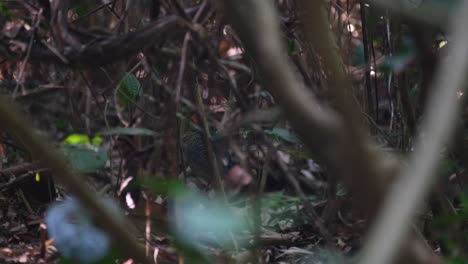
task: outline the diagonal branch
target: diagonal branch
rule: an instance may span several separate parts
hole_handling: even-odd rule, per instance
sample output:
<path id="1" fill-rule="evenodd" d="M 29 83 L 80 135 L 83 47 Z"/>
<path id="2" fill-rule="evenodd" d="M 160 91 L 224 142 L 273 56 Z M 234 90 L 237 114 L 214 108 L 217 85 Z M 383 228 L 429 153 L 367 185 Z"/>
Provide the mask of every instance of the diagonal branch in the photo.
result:
<path id="1" fill-rule="evenodd" d="M 67 37 L 67 40 L 60 49 L 61 54 L 58 56 L 56 51 L 39 42 L 34 43 L 31 48 L 30 59 L 38 61 L 50 61 L 59 64 L 72 66 L 95 65 L 103 65 L 115 62 L 129 57 L 139 52 L 157 42 L 162 35 L 175 28 L 178 22 L 177 17 L 172 15 L 158 20 L 139 30 L 119 36 L 100 34 L 70 28 L 60 34 L 63 37 Z M 0 50 L 3 49 L 2 53 L 17 54 L 18 47 L 25 44 L 17 39 L 2 39 L 0 36 Z M 198 10 L 198 6 L 185 10 L 190 14 Z M 75 43 L 72 45 L 64 45 L 67 43 Z M 81 41 L 81 44 L 77 43 Z"/>

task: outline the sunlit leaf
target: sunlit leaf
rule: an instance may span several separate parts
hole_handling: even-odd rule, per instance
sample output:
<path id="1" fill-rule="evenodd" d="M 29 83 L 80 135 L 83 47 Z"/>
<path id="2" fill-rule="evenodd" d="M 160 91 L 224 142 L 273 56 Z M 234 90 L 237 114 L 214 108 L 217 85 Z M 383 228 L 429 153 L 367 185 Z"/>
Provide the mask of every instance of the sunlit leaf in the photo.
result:
<path id="1" fill-rule="evenodd" d="M 83 134 L 70 134 L 63 142 L 63 143 L 71 145 L 86 145 L 90 144 L 90 140 L 88 136 Z"/>
<path id="2" fill-rule="evenodd" d="M 101 145 L 103 141 L 102 137 L 98 136 L 94 136 L 91 141 L 92 145 L 97 146 Z"/>

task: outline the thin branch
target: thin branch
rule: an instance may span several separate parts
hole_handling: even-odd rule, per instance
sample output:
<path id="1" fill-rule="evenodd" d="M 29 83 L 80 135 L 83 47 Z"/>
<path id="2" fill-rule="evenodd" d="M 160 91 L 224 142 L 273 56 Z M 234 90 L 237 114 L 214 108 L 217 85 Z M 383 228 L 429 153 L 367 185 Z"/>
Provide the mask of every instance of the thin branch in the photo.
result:
<path id="1" fill-rule="evenodd" d="M 174 16 L 168 16 L 152 23 L 141 29 L 121 36 L 107 35 L 97 35 L 93 33 L 70 29 L 68 36 L 76 35 L 91 36 L 93 40 L 85 42 L 79 49 L 69 46 L 63 46 L 61 57 L 59 56 L 43 44 L 39 42 L 33 44 L 31 48 L 30 60 L 41 61 L 50 61 L 62 65 L 76 66 L 91 65 L 103 65 L 115 62 L 126 58 L 133 55 L 158 41 L 160 36 L 174 28 L 177 24 L 177 18 Z M 0 46 L 4 46 L 9 54 L 16 54 L 13 49 L 21 43 L 25 44 L 18 40 L 8 42 L 0 42 Z M 197 7 L 187 9 L 188 14 L 196 11 Z"/>
<path id="2" fill-rule="evenodd" d="M 199 111 L 201 122 L 203 127 L 205 144 L 207 148 L 208 155 L 208 159 L 211 165 L 211 173 L 213 178 L 214 176 L 214 181 L 216 185 L 216 190 L 220 192 L 223 196 L 224 200 L 226 200 L 226 196 L 219 168 L 217 159 L 214 153 L 213 147 L 211 141 L 212 136 L 210 132 L 209 125 L 205 115 L 205 112 L 201 92 L 201 87 L 197 84 L 195 86 L 195 97 Z"/>

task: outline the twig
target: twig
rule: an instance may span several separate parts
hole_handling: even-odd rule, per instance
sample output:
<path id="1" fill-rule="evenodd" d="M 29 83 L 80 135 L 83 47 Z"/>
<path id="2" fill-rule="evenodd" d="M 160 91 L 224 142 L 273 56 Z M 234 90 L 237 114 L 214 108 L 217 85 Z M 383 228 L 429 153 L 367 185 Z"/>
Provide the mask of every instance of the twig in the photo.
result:
<path id="1" fill-rule="evenodd" d="M 369 37 L 367 25 L 367 13 L 366 6 L 362 3 L 360 3 L 360 12 L 362 27 L 362 38 L 364 54 L 365 68 L 365 80 L 366 90 L 367 107 L 366 111 L 370 113 L 373 105 L 371 95 L 371 68 L 369 56 L 369 50 L 370 52 L 369 43 Z M 377 107 L 377 100 L 375 103 Z M 371 42 L 370 45 L 374 45 Z"/>
<path id="2" fill-rule="evenodd" d="M 226 196 L 223 185 L 216 157 L 213 151 L 213 147 L 211 143 L 211 136 L 207 119 L 206 119 L 200 86 L 196 83 L 195 92 L 195 97 L 199 111 L 200 115 L 200 119 L 203 127 L 204 133 L 204 138 L 206 146 L 207 146 L 208 158 L 211 165 L 212 175 L 214 179 L 216 186 L 217 191 L 220 191 L 226 201 Z"/>
<path id="3" fill-rule="evenodd" d="M 33 26 L 32 32 L 33 32 L 30 37 L 29 43 L 28 43 L 26 55 L 23 61 L 17 78 L 18 82 L 15 88 L 13 94 L 14 98 L 20 85 L 24 88 L 22 85 L 23 83 L 23 76 L 26 65 L 29 59 L 29 58 L 33 44 L 35 33 L 36 30 L 39 24 L 41 15 L 42 14 L 42 10 L 41 8 L 37 14 L 36 13 L 35 19 L 35 23 Z"/>
<path id="4" fill-rule="evenodd" d="M 0 185 L 0 192 L 2 192 L 10 189 L 15 188 L 23 183 L 27 180 L 32 177 L 37 173 L 48 171 L 48 169 L 35 169 L 37 170 L 32 170 L 25 173 L 16 177 L 16 178 L 4 184 Z"/>
<path id="5" fill-rule="evenodd" d="M 174 15 L 160 19 L 139 30 L 120 36 L 113 35 L 109 36 L 106 35 L 98 36 L 92 41 L 93 45 L 84 45 L 78 50 L 66 45 L 62 50 L 62 55 L 58 56 L 50 49 L 44 48 L 42 43 L 33 43 L 31 49 L 30 60 L 36 60 L 43 61 L 47 60 L 62 65 L 77 66 L 82 65 L 103 65 L 124 59 L 142 50 L 158 41 L 160 36 L 166 32 L 174 28 L 177 24 L 177 19 Z M 197 7 L 186 9 L 187 13 L 195 12 Z M 9 47 L 7 43 L 2 43 L 5 47 Z M 16 54 L 11 50 L 7 51 L 11 54 Z M 94 36 L 97 34 L 89 34 Z M 72 34 L 66 33 L 70 36 Z"/>
<path id="6" fill-rule="evenodd" d="M 188 45 L 191 38 L 191 32 L 189 31 L 188 30 L 185 34 L 183 43 L 181 51 L 181 56 L 179 70 L 177 78 L 176 87 L 175 99 L 176 109 L 178 109 L 178 107 L 180 100 L 181 89 L 182 85 L 182 81 L 185 71 L 187 52 Z M 205 0 L 201 5 L 197 12 L 192 20 L 192 23 L 196 23 L 199 17 L 207 4 L 207 1 Z"/>
<path id="7" fill-rule="evenodd" d="M 278 154 L 276 159 L 280 167 L 284 173 L 286 177 L 286 179 L 290 184 L 293 188 L 298 196 L 300 198 L 305 209 L 306 214 L 308 214 L 312 220 L 314 225 L 318 230 L 320 234 L 325 240 L 329 247 L 334 247 L 334 240 L 330 233 L 324 224 L 324 220 L 318 214 L 313 206 L 309 201 L 307 197 L 300 186 L 299 182 L 296 180 L 295 176 L 290 173 L 287 166 Z M 275 153 L 278 152 L 274 149 Z M 274 147 L 271 145 L 270 143 L 270 147 Z"/>

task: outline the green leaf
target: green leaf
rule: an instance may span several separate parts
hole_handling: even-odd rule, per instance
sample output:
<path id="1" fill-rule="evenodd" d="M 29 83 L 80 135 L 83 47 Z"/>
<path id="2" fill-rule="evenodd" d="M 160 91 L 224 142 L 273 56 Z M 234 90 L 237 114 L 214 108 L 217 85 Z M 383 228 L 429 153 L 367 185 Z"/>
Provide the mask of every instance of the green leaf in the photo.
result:
<path id="1" fill-rule="evenodd" d="M 220 199 L 213 199 L 197 194 L 191 194 L 174 199 L 174 206 L 172 214 L 175 221 L 173 228 L 174 234 L 176 234 L 180 242 L 199 248 L 200 243 L 206 242 L 218 245 L 224 248 L 232 248 L 232 236 L 240 235 L 244 231 L 248 230 L 248 216 L 246 212 L 236 211 L 230 208 Z M 241 247 L 242 241 L 237 241 Z"/>
<path id="2" fill-rule="evenodd" d="M 294 55 L 299 53 L 300 52 L 300 48 L 298 44 L 295 40 L 292 40 L 288 42 L 288 52 L 290 55 Z"/>
<path id="3" fill-rule="evenodd" d="M 175 238 L 174 245 L 177 250 L 177 252 L 181 254 L 184 258 L 186 261 L 186 263 L 193 264 L 207 264 L 214 263 L 204 254 L 204 250 L 202 250 L 193 245 L 186 243 L 175 234 L 174 236 Z"/>
<path id="4" fill-rule="evenodd" d="M 159 134 L 151 130 L 143 128 L 129 128 L 120 127 L 116 128 L 111 128 L 98 133 L 104 136 L 115 135 L 121 135 L 140 136 L 154 136 Z"/>
<path id="5" fill-rule="evenodd" d="M 446 260 L 447 262 L 445 263 L 450 264 L 462 264 L 467 263 L 468 259 L 466 259 L 461 256 L 449 256 L 449 258 L 448 256 Z"/>
<path id="6" fill-rule="evenodd" d="M 123 257 L 122 256 L 121 253 L 116 249 L 115 248 L 111 248 L 106 256 L 105 256 L 101 259 L 95 263 L 93 264 L 103 264 L 116 263 L 116 260 Z"/>
<path id="7" fill-rule="evenodd" d="M 146 177 L 140 180 L 139 181 L 139 182 L 142 186 L 147 188 L 157 193 L 160 193 L 164 195 L 177 196 L 183 195 L 184 193 L 188 193 L 188 191 L 185 187 L 181 182 L 177 180 L 172 180 L 158 179 Z"/>
<path id="8" fill-rule="evenodd" d="M 293 149 L 287 149 L 286 152 L 290 155 L 297 158 L 313 159 L 317 158 L 317 156 L 312 154 L 312 153 L 304 151 L 297 150 Z"/>
<path id="9" fill-rule="evenodd" d="M 5 9 L 5 8 L 2 2 L 0 0 L 0 16 L 4 16 L 5 17 L 7 21 L 11 21 L 11 12 L 9 10 Z"/>
<path id="10" fill-rule="evenodd" d="M 61 264 L 75 264 L 70 260 L 65 257 L 61 256 L 60 256 L 59 261 L 58 263 Z"/>
<path id="11" fill-rule="evenodd" d="M 64 144 L 73 145 L 88 145 L 90 144 L 90 140 L 88 136 L 83 134 L 70 134 L 63 142 Z"/>
<path id="12" fill-rule="evenodd" d="M 108 158 L 107 150 L 102 147 L 90 145 L 70 145 L 66 144 L 61 146 L 61 150 L 66 158 L 73 168 L 82 173 L 90 173 L 95 172 L 100 169 L 104 168 Z"/>
<path id="13" fill-rule="evenodd" d="M 407 37 L 403 37 L 402 44 L 394 55 L 386 58 L 384 63 L 380 67 L 379 65 L 379 70 L 386 72 L 392 72 L 398 73 L 403 71 L 413 60 L 417 54 L 416 47 L 413 41 Z"/>
<path id="14" fill-rule="evenodd" d="M 97 146 L 101 145 L 103 141 L 102 137 L 98 136 L 94 136 L 91 141 L 92 145 Z"/>
<path id="15" fill-rule="evenodd" d="M 117 89 L 117 97 L 120 102 L 121 103 L 125 106 L 128 106 L 130 102 L 135 101 L 137 100 L 142 93 L 142 87 L 139 81 L 133 73 L 127 73 L 126 75 L 119 85 Z"/>
<path id="16" fill-rule="evenodd" d="M 89 4 L 84 1 L 77 1 L 77 2 L 75 6 L 75 10 L 78 17 L 81 17 L 89 13 L 90 11 L 91 10 Z"/>
<path id="17" fill-rule="evenodd" d="M 276 127 L 269 131 L 265 131 L 265 133 L 275 136 L 291 143 L 301 143 L 300 139 L 292 132 L 286 129 Z"/>
<path id="18" fill-rule="evenodd" d="M 445 157 L 440 161 L 440 166 L 439 171 L 442 177 L 446 178 L 457 171 L 458 168 L 459 170 L 459 165 L 455 160 Z"/>
<path id="19" fill-rule="evenodd" d="M 153 65 L 156 72 L 162 75 L 164 75 L 168 70 L 169 63 L 170 61 L 170 57 L 166 55 L 162 54 L 159 54 L 158 58 L 155 61 Z"/>
<path id="20" fill-rule="evenodd" d="M 361 65 L 365 64 L 364 51 L 364 46 L 362 42 L 361 42 L 357 45 L 356 45 L 354 53 L 352 58 L 354 66 L 355 65 Z"/>

